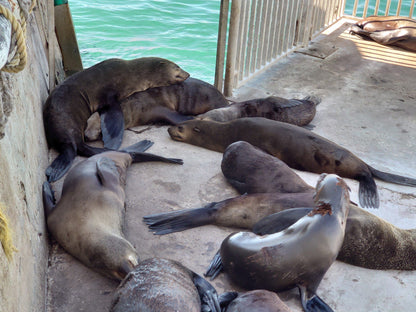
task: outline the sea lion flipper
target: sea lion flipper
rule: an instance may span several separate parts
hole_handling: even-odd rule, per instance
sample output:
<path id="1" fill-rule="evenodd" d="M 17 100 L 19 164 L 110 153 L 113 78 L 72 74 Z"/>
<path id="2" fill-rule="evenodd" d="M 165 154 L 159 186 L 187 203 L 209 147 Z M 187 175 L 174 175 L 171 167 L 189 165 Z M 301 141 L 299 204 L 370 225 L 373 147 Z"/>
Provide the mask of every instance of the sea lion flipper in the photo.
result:
<path id="1" fill-rule="evenodd" d="M 102 138 L 104 143 L 104 147 L 110 149 L 117 150 L 121 145 L 123 137 L 124 131 L 124 117 L 119 102 L 113 102 L 112 105 L 107 106 L 99 111 L 101 120 Z"/>
<path id="2" fill-rule="evenodd" d="M 302 306 L 305 312 L 334 312 L 332 308 L 325 303 L 320 297 L 315 294 L 308 296 L 308 292 L 304 286 L 298 286 L 300 293 L 301 300 Z"/>
<path id="3" fill-rule="evenodd" d="M 252 230 L 255 234 L 259 235 L 263 235 L 276 233 L 281 231 L 285 229 L 293 224 L 313 210 L 313 208 L 306 207 L 308 208 L 297 208 L 289 209 L 276 213 L 267 216 L 260 220 L 254 225 Z"/>
<path id="4" fill-rule="evenodd" d="M 193 277 L 193 281 L 198 291 L 200 297 L 201 303 L 201 311 L 221 312 L 220 303 L 219 305 L 218 295 L 214 287 L 207 281 L 198 274 L 194 273 Z"/>
<path id="5" fill-rule="evenodd" d="M 162 235 L 177 232 L 204 225 L 211 223 L 213 218 L 213 213 L 216 209 L 215 208 L 216 202 L 207 205 L 201 208 L 191 209 L 186 209 L 182 210 L 156 214 L 145 216 L 143 217 L 143 221 L 148 225 L 150 230 L 156 235 Z"/>
<path id="6" fill-rule="evenodd" d="M 165 163 L 183 164 L 183 160 L 182 159 L 172 158 L 167 158 L 157 155 L 149 153 L 136 152 L 132 152 L 128 154 L 132 155 L 133 163 L 139 162 L 156 161 L 167 162 Z"/>
<path id="7" fill-rule="evenodd" d="M 379 208 L 379 197 L 376 184 L 374 180 L 371 176 L 367 176 L 359 178 L 359 201 L 361 206 L 362 204 L 362 207 L 375 208 Z"/>
<path id="8" fill-rule="evenodd" d="M 43 184 L 42 191 L 43 199 L 43 203 L 46 216 L 47 216 L 52 212 L 55 207 L 56 199 L 55 201 L 54 193 L 52 189 L 51 184 L 47 181 L 46 180 Z"/>
<path id="9" fill-rule="evenodd" d="M 132 153 L 139 152 L 143 152 L 150 148 L 154 143 L 151 141 L 146 139 L 138 142 L 134 144 L 129 146 L 122 149 L 120 149 L 120 152 Z"/>
<path id="10" fill-rule="evenodd" d="M 97 176 L 101 184 L 106 187 L 110 187 L 115 184 L 119 183 L 120 175 L 117 169 L 115 162 L 109 158 L 105 157 L 101 157 L 96 163 Z"/>
<path id="11" fill-rule="evenodd" d="M 210 264 L 204 276 L 209 277 L 210 277 L 210 280 L 212 280 L 216 278 L 223 270 L 223 266 L 221 257 L 220 252 L 219 250 L 215 255 Z"/>
<path id="12" fill-rule="evenodd" d="M 70 169 L 72 163 L 76 155 L 75 149 L 71 148 L 67 148 L 56 158 L 55 159 L 50 166 L 46 169 L 45 174 L 47 177 L 48 182 L 54 182 L 58 180 L 64 176 L 66 172 Z"/>

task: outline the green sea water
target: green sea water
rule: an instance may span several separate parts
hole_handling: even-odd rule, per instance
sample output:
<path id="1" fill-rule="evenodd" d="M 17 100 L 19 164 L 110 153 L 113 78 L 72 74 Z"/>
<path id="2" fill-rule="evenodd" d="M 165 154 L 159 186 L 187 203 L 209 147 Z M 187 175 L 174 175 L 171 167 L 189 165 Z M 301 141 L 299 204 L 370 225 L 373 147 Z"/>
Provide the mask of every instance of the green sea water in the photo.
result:
<path id="1" fill-rule="evenodd" d="M 166 58 L 177 63 L 194 77 L 212 83 L 214 82 L 216 49 L 218 30 L 219 11 L 221 0 L 99 0 L 69 0 L 70 7 L 84 67 L 89 67 L 103 60 L 113 57 L 128 59 L 147 56 L 156 56 Z M 402 15 L 409 11 L 411 0 L 404 0 L 402 6 Z M 347 0 L 346 13 L 351 15 L 354 0 Z M 397 0 L 392 0 L 390 14 L 396 13 L 397 5 Z M 381 0 L 379 14 L 384 14 L 386 0 Z M 376 0 L 370 0 L 370 6 L 369 15 L 373 14 Z M 359 0 L 362 4 L 358 6 L 358 15 L 362 14 L 364 0 Z"/>

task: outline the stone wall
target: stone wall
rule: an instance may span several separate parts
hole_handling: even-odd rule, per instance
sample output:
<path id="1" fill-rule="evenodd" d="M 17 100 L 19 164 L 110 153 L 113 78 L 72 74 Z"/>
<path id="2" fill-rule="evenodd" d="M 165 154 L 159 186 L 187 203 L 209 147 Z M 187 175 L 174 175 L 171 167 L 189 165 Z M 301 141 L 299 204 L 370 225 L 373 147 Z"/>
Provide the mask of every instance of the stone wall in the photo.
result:
<path id="1" fill-rule="evenodd" d="M 44 171 L 48 163 L 47 152 L 47 146 L 44 134 L 42 115 L 42 106 L 48 95 L 49 81 L 47 21 L 46 0 L 38 0 L 37 5 L 28 18 L 26 43 L 28 56 L 27 64 L 23 71 L 12 74 L 0 72 L 0 120 L 1 124 L 0 147 L 0 202 L 4 204 L 6 208 L 4 212 L 8 219 L 12 234 L 13 243 L 17 250 L 9 262 L 0 243 L 0 312 L 6 312 L 45 311 L 46 276 L 48 248 L 41 192 L 42 184 L 45 179 Z M 57 46 L 56 37 L 52 36 L 53 47 Z"/>

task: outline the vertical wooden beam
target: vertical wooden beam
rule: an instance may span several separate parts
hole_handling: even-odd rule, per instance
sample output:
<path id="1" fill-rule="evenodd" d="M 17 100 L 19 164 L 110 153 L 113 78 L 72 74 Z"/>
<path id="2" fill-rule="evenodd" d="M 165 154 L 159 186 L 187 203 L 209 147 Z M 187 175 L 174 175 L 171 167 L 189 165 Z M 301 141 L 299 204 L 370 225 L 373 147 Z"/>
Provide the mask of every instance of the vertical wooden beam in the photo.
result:
<path id="1" fill-rule="evenodd" d="M 214 85 L 218 90 L 223 91 L 224 71 L 225 52 L 227 32 L 228 20 L 229 4 L 229 0 L 222 0 L 220 8 L 219 24 L 217 44 L 216 65 Z"/>
<path id="2" fill-rule="evenodd" d="M 241 0 L 233 0 L 231 6 L 231 11 L 229 31 L 228 44 L 227 51 L 226 68 L 224 84 L 224 96 L 231 96 L 234 87 L 235 77 L 235 67 L 236 63 L 235 61 L 237 49 L 236 50 L 238 35 L 238 29 L 241 7 Z"/>

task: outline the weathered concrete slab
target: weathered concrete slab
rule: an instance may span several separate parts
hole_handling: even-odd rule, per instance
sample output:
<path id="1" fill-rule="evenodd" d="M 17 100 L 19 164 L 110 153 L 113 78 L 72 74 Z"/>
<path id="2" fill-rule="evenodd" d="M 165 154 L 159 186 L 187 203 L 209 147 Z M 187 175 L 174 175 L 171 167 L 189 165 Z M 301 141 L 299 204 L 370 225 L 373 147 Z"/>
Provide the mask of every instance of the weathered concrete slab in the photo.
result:
<path id="1" fill-rule="evenodd" d="M 379 169 L 416 177 L 416 159 L 413 155 L 416 147 L 416 91 L 414 84 L 416 73 L 415 69 L 370 60 L 362 58 L 354 42 L 348 39 L 346 27 L 342 26 L 333 33 L 319 36 L 314 44 L 334 47 L 335 51 L 323 58 L 297 53 L 283 59 L 234 94 L 237 99 L 246 99 L 273 94 L 286 97 L 302 97 L 313 93 L 323 99 L 313 123 L 314 131 L 351 150 L 371 165 Z M 166 156 L 184 158 L 184 166 L 159 163 L 133 164 L 128 173 L 126 192 L 126 236 L 138 250 L 142 259 L 155 256 L 178 260 L 198 273 L 203 273 L 224 238 L 234 230 L 212 226 L 208 226 L 163 236 L 153 236 L 142 221 L 143 215 L 187 208 L 196 208 L 213 201 L 219 201 L 237 194 L 226 182 L 220 170 L 222 154 L 170 140 L 166 127 L 153 126 L 139 134 L 127 130 L 124 138 L 123 147 L 142 139 L 152 139 L 156 144 L 148 151 Z M 414 311 L 416 272 L 367 270 L 336 261 L 325 276 L 318 290 L 319 295 L 336 311 Z M 100 276 L 79 263 L 55 245 L 51 250 L 48 283 L 49 287 L 49 311 L 106 311 L 117 283 Z M 416 228 L 416 189 L 377 181 L 382 207 L 371 212 L 402 228 Z M 294 311 L 301 311 L 297 289 L 280 294 Z M 224 274 L 212 282 L 219 292 L 236 288 L 230 283 Z M 310 185 L 315 185 L 317 174 L 298 172 Z M 346 180 L 352 190 L 352 200 L 357 201 L 358 184 L 354 181 Z M 396 49 L 384 48 L 393 56 Z M 54 186 L 59 191 L 60 183 Z"/>

